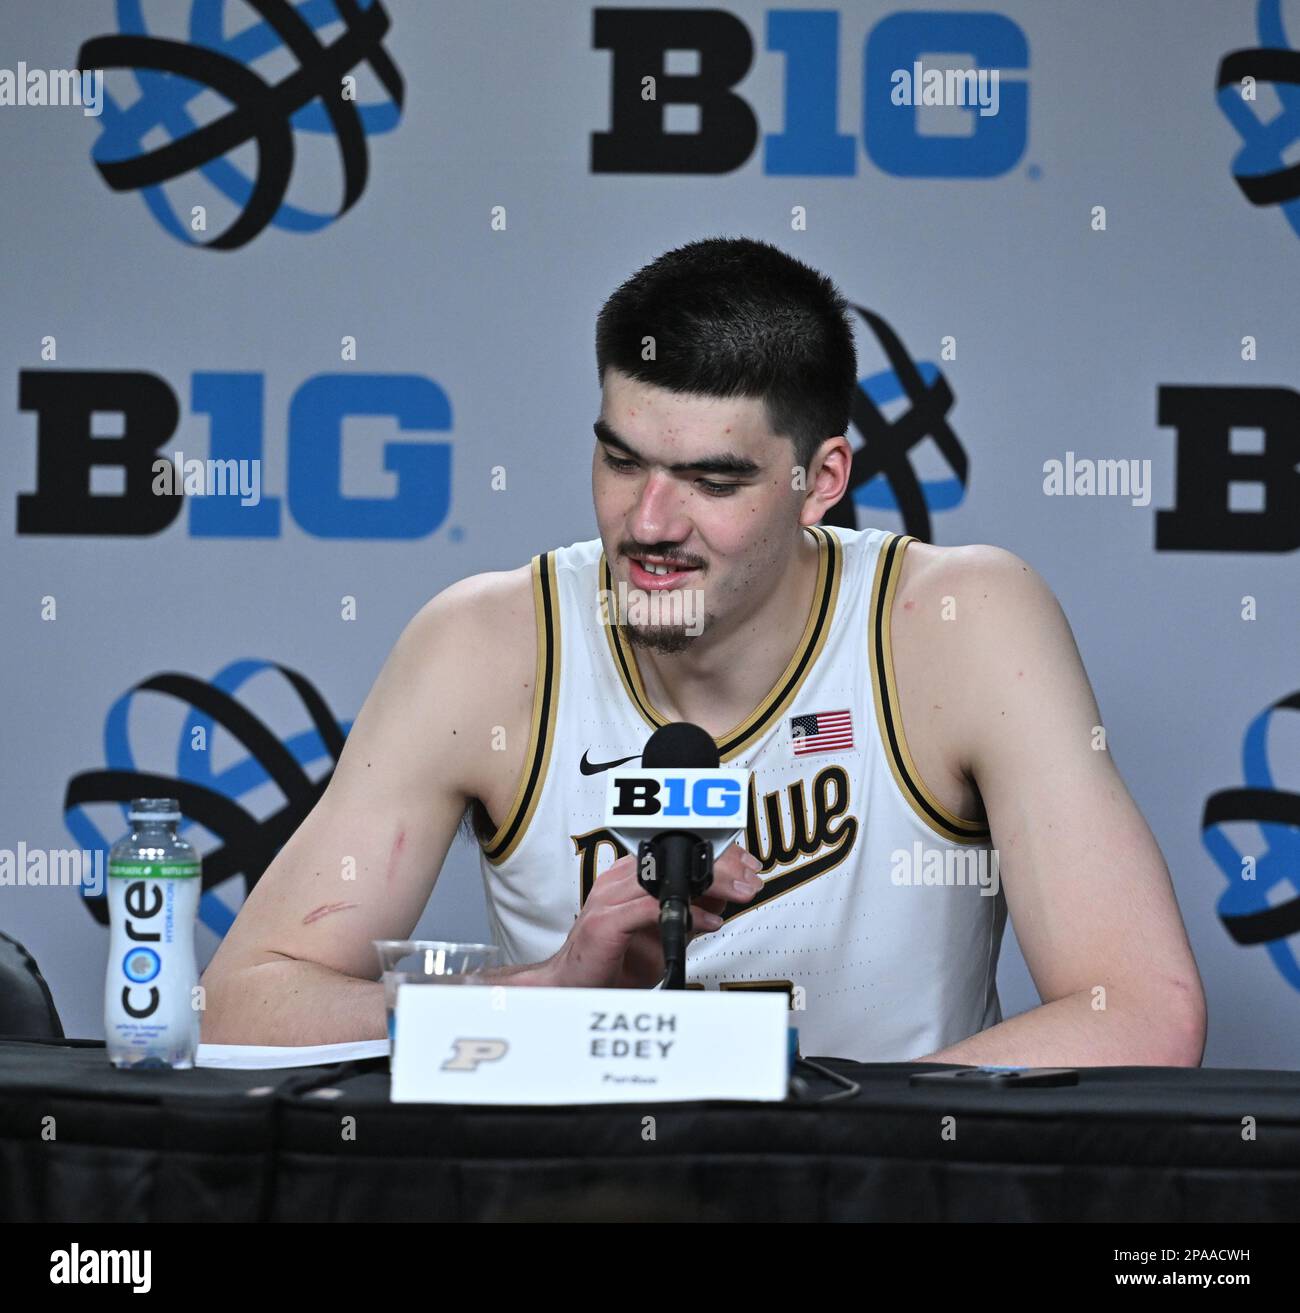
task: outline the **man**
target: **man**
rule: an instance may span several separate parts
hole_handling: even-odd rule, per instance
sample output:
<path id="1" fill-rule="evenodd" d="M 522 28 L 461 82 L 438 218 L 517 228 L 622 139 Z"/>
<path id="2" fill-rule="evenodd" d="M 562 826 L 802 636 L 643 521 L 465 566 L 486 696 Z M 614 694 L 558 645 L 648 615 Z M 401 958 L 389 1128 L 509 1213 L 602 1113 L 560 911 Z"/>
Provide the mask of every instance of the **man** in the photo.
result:
<path id="1" fill-rule="evenodd" d="M 506 984 L 652 987 L 662 975 L 655 901 L 637 886 L 632 858 L 601 824 L 606 769 L 637 756 L 656 725 L 692 721 L 716 737 L 723 762 L 754 771 L 746 854 L 730 847 L 696 913 L 687 976 L 695 986 L 789 991 L 804 1051 L 872 1060 L 1050 1065 L 1199 1064 L 1206 1026 L 1202 989 L 1160 851 L 1096 733 L 1101 719 L 1061 607 L 1022 560 L 996 547 L 939 548 L 884 532 L 822 527 L 823 517 L 846 493 L 853 450 L 846 439 L 857 368 L 846 303 L 828 280 L 766 243 L 711 238 L 668 253 L 630 278 L 601 309 L 596 336 L 602 398 L 592 476 L 599 539 L 543 554 L 525 568 L 464 579 L 430 601 L 405 629 L 359 714 L 327 791 L 254 889 L 206 973 L 205 1041 L 304 1044 L 383 1036 L 386 1016 L 370 940 L 409 936 L 427 902 L 462 813 L 477 833 L 493 931 L 509 965 L 496 972 Z M 994 977 L 1008 908 L 1043 1005 L 1003 1022 Z"/>

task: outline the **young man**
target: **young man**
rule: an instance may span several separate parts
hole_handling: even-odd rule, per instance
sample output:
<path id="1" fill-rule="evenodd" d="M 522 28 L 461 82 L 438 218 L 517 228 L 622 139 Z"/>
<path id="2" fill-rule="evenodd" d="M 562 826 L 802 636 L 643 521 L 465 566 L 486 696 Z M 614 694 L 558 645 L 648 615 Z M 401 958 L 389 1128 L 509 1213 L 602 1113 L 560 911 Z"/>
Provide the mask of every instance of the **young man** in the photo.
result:
<path id="1" fill-rule="evenodd" d="M 498 973 L 506 984 L 652 987 L 662 975 L 655 901 L 637 886 L 632 858 L 602 826 L 605 769 L 636 757 L 658 724 L 690 720 L 715 736 L 723 762 L 754 771 L 746 854 L 729 848 L 697 909 L 687 975 L 697 986 L 788 988 L 796 1004 L 803 1051 L 869 1060 L 1054 1065 L 1197 1065 L 1204 1045 L 1204 998 L 1163 858 L 1106 751 L 1095 748 L 1100 715 L 1063 613 L 1045 584 L 1020 558 L 993 546 L 941 548 L 881 531 L 822 527 L 821 520 L 847 491 L 852 451 L 846 438 L 857 368 L 846 303 L 827 279 L 766 243 L 711 238 L 665 254 L 624 283 L 599 314 L 596 357 L 603 391 L 592 477 L 599 539 L 546 553 L 519 570 L 469 577 L 434 597 L 405 629 L 361 710 L 326 793 L 256 886 L 206 972 L 205 1041 L 300 1044 L 383 1036 L 386 1018 L 370 940 L 409 936 L 427 901 L 463 812 L 478 836 L 494 934 L 509 964 Z M 994 977 L 1008 908 L 1043 1005 L 1003 1022 Z M 343 857 L 356 859 L 355 880 L 342 882 Z"/>

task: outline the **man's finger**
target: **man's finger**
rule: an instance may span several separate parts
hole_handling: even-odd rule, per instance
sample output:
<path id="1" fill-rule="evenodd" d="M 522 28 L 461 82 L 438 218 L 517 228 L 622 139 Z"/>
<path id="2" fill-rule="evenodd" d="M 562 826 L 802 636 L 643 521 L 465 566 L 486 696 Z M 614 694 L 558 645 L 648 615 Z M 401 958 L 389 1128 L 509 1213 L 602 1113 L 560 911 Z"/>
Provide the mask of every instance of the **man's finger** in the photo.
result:
<path id="1" fill-rule="evenodd" d="M 727 898 L 710 893 L 698 897 L 693 900 L 693 905 L 718 914 L 724 910 L 727 904 Z"/>
<path id="2" fill-rule="evenodd" d="M 744 873 L 757 874 L 762 865 L 755 856 L 734 842 L 715 860 L 714 871 L 733 877 Z"/>
<path id="3" fill-rule="evenodd" d="M 761 866 L 757 859 L 733 844 L 714 864 L 714 879 L 705 897 L 721 898 L 724 902 L 748 903 L 764 887 L 760 872 Z"/>

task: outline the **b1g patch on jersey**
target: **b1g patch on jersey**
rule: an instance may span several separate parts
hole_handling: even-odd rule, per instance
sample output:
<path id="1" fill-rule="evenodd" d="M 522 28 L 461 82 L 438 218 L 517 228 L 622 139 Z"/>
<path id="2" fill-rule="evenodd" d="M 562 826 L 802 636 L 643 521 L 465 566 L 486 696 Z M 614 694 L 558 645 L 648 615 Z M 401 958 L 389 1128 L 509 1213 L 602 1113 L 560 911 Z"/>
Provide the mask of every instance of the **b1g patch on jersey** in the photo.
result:
<path id="1" fill-rule="evenodd" d="M 851 711 L 845 709 L 832 712 L 821 712 L 795 716 L 789 720 L 789 731 L 793 754 L 797 757 L 823 752 L 840 751 L 852 751 L 854 744 Z"/>

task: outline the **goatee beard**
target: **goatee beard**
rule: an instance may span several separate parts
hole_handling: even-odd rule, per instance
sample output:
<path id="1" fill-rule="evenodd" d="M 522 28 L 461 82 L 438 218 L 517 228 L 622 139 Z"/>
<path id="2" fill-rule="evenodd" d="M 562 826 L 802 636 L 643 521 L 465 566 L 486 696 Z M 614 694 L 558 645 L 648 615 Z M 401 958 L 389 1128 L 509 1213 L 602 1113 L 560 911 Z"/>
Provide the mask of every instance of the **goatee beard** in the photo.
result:
<path id="1" fill-rule="evenodd" d="M 633 646 L 654 651 L 661 654 L 670 655 L 683 651 L 697 635 L 691 635 L 683 628 L 659 626 L 636 627 L 620 625 L 620 631 L 627 642 Z"/>

